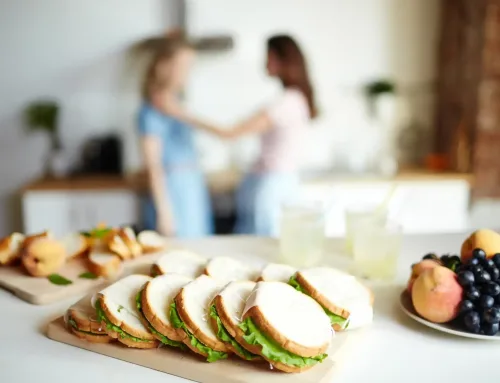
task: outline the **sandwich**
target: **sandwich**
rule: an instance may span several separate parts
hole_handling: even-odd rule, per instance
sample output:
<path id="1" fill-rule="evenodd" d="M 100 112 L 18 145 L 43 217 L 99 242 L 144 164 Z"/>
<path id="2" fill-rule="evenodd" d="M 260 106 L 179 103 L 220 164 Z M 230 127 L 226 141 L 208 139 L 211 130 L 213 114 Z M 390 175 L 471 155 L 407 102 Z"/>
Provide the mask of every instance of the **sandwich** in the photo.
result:
<path id="1" fill-rule="evenodd" d="M 151 230 L 147 230 L 139 233 L 137 237 L 138 241 L 141 246 L 144 253 L 152 253 L 159 252 L 164 250 L 166 246 L 165 238 L 156 232 Z"/>
<path id="2" fill-rule="evenodd" d="M 232 281 L 255 281 L 258 277 L 258 271 L 246 264 L 230 257 L 216 257 L 209 260 L 205 268 L 204 273 L 224 283 L 228 283 Z"/>
<path id="3" fill-rule="evenodd" d="M 122 270 L 122 259 L 118 256 L 112 253 L 99 251 L 100 250 L 92 250 L 88 257 L 88 267 L 91 272 L 98 276 L 102 276 L 108 278 L 112 278 L 116 277 L 121 274 Z"/>
<path id="4" fill-rule="evenodd" d="M 290 277 L 294 275 L 297 270 L 291 266 L 284 264 L 271 263 L 266 265 L 262 271 L 258 281 L 271 282 L 275 281 L 278 282 L 282 282 L 287 283 L 290 279 Z"/>
<path id="5" fill-rule="evenodd" d="M 135 233 L 132 228 L 128 227 L 124 227 L 119 230 L 118 234 L 128 248 L 132 258 L 136 258 L 142 255 L 142 248 L 137 239 Z"/>
<path id="6" fill-rule="evenodd" d="M 82 234 L 78 233 L 73 233 L 64 237 L 61 241 L 66 250 L 67 259 L 73 259 L 82 256 L 86 254 L 89 248 L 89 244 L 86 238 Z"/>
<path id="7" fill-rule="evenodd" d="M 110 251 L 118 255 L 121 259 L 126 260 L 132 258 L 132 254 L 129 248 L 120 234 L 118 230 L 112 229 L 104 238 L 104 243 Z"/>
<path id="8" fill-rule="evenodd" d="M 240 344 L 250 352 L 260 355 L 276 369 L 286 372 L 300 372 L 310 369 L 318 363 L 323 361 L 327 356 L 326 352 L 329 347 L 333 332 L 328 318 L 319 304 L 310 297 L 297 291 L 289 285 L 281 282 L 258 282 L 247 301 L 243 313 L 242 322 L 239 326 L 243 333 Z"/>
<path id="9" fill-rule="evenodd" d="M 129 347 L 144 349 L 158 348 L 159 342 L 142 322 L 139 314 L 136 309 L 135 300 L 136 295 L 151 278 L 144 275 L 129 275 L 98 293 L 94 303 L 98 319 L 101 323 L 107 334 L 112 338 L 116 339 L 123 344 Z"/>
<path id="10" fill-rule="evenodd" d="M 230 350 L 227 345 L 218 338 L 209 321 L 209 310 L 211 302 L 223 286 L 212 278 L 205 275 L 202 275 L 193 281 L 184 286 L 176 296 L 170 307 L 170 321 L 176 329 L 184 344 L 194 352 L 206 358 L 206 362 L 213 362 L 222 359 L 226 359 Z"/>
<path id="11" fill-rule="evenodd" d="M 222 342 L 226 343 L 228 348 L 242 359 L 250 361 L 263 361 L 260 356 L 252 353 L 240 345 L 243 336 L 243 332 L 239 327 L 245 306 L 246 301 L 252 292 L 256 284 L 255 282 L 247 281 L 236 281 L 228 284 L 215 298 L 210 308 L 210 318 L 212 326 L 218 337 Z"/>
<path id="12" fill-rule="evenodd" d="M 203 273 L 207 260 L 203 257 L 195 253 L 185 250 L 171 250 L 159 258 L 153 265 L 151 269 L 151 275 L 154 276 L 161 275 L 167 273 L 177 273 L 194 279 Z"/>
<path id="13" fill-rule="evenodd" d="M 320 304 L 330 319 L 333 329 L 339 331 L 358 328 L 371 323 L 373 319 L 373 294 L 353 276 L 333 268 L 323 267 L 317 267 L 299 271 L 291 277 L 289 283 L 300 292 L 310 296 Z"/>
<path id="14" fill-rule="evenodd" d="M 178 274 L 165 274 L 149 281 L 139 292 L 136 297 L 136 301 L 137 309 L 141 316 L 144 323 L 152 334 L 157 339 L 163 344 L 174 347 L 185 349 L 186 347 L 182 341 L 183 337 L 177 331 L 173 326 L 170 320 L 169 315 L 170 306 L 174 298 L 179 292 L 181 288 L 194 279 Z"/>
<path id="15" fill-rule="evenodd" d="M 91 305 L 90 299 L 85 301 L 82 301 L 72 306 L 68 309 L 64 318 L 67 326 L 73 334 L 82 339 L 95 343 L 108 343 L 114 340 L 108 336 L 100 321 L 97 320 L 95 309 Z"/>
<path id="16" fill-rule="evenodd" d="M 22 245 L 25 239 L 25 235 L 18 233 L 14 233 L 0 240 L 0 266 L 5 266 L 10 265 L 14 263 L 20 259 Z"/>

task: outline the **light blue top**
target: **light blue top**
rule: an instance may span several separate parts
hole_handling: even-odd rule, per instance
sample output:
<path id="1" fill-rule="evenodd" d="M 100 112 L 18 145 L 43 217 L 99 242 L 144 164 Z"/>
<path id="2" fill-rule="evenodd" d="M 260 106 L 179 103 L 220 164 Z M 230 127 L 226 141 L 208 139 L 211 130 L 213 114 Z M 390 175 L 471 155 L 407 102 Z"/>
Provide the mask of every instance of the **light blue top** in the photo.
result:
<path id="1" fill-rule="evenodd" d="M 184 165 L 196 165 L 198 164 L 192 131 L 190 126 L 172 117 L 163 114 L 148 103 L 144 103 L 139 112 L 139 119 L 138 124 L 141 135 L 153 135 L 161 138 L 162 148 L 162 162 L 166 170 Z"/>

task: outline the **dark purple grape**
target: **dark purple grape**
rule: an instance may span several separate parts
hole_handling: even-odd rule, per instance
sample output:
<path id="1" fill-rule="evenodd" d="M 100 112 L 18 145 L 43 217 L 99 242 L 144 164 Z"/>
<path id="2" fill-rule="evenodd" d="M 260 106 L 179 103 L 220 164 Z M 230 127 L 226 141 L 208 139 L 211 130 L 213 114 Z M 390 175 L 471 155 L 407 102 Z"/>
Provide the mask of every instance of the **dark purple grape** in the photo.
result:
<path id="1" fill-rule="evenodd" d="M 473 302 L 479 299 L 481 295 L 479 290 L 477 287 L 473 286 L 470 286 L 465 292 L 464 297 L 469 300 Z"/>
<path id="2" fill-rule="evenodd" d="M 439 260 L 439 257 L 434 253 L 430 253 L 426 254 L 423 258 L 423 260 Z"/>
<path id="3" fill-rule="evenodd" d="M 492 307 L 488 309 L 483 313 L 483 320 L 486 322 L 491 324 L 500 323 L 500 309 L 497 307 Z"/>
<path id="4" fill-rule="evenodd" d="M 482 295 L 479 299 L 478 306 L 481 308 L 485 309 L 493 307 L 495 300 L 492 296 L 488 295 Z"/>
<path id="5" fill-rule="evenodd" d="M 493 323 L 495 324 L 488 323 L 484 323 L 482 327 L 482 329 L 485 335 L 492 336 L 496 335 L 498 332 L 500 327 L 499 323 Z"/>
<path id="6" fill-rule="evenodd" d="M 478 248 L 474 249 L 472 254 L 473 258 L 477 258 L 477 259 L 481 260 L 486 258 L 486 253 L 481 249 Z"/>
<path id="7" fill-rule="evenodd" d="M 500 308 L 500 295 L 498 295 L 495 297 L 495 301 L 496 305 L 498 305 Z"/>
<path id="8" fill-rule="evenodd" d="M 474 310 L 474 303 L 469 300 L 462 300 L 464 301 L 460 302 L 459 308 L 459 312 L 460 314 L 464 314 L 470 311 Z"/>
<path id="9" fill-rule="evenodd" d="M 487 283 L 491 281 L 491 277 L 489 273 L 487 271 L 483 270 L 482 272 L 475 275 L 476 283 L 483 284 Z"/>
<path id="10" fill-rule="evenodd" d="M 488 270 L 488 271 L 490 275 L 492 280 L 495 281 L 499 279 L 500 277 L 500 270 L 496 267 L 494 267 Z"/>
<path id="11" fill-rule="evenodd" d="M 481 265 L 476 265 L 471 267 L 471 271 L 475 274 L 475 276 L 485 270 L 483 268 Z"/>
<path id="12" fill-rule="evenodd" d="M 489 295 L 493 297 L 495 297 L 500 294 L 500 285 L 494 282 L 489 282 L 481 286 L 481 292 L 487 295 Z"/>
<path id="13" fill-rule="evenodd" d="M 486 259 L 483 263 L 483 264 L 486 269 L 490 269 L 491 268 L 496 267 L 496 266 L 493 260 L 491 259 Z"/>
<path id="14" fill-rule="evenodd" d="M 500 268 L 500 253 L 496 253 L 492 258 L 492 259 L 494 262 L 496 266 L 496 267 Z"/>
<path id="15" fill-rule="evenodd" d="M 461 271 L 457 276 L 459 284 L 463 287 L 465 287 L 473 285 L 475 281 L 474 274 L 470 271 Z"/>
<path id="16" fill-rule="evenodd" d="M 463 320 L 464 325 L 466 330 L 473 333 L 479 333 L 480 329 L 480 325 L 481 323 L 479 314 L 475 311 L 469 311 L 464 315 Z"/>

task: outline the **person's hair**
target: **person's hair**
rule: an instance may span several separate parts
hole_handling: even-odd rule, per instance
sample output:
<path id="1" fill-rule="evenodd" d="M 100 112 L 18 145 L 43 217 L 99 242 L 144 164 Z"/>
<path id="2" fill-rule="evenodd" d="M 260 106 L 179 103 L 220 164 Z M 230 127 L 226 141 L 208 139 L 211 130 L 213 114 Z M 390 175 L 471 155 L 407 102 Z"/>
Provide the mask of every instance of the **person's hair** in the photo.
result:
<path id="1" fill-rule="evenodd" d="M 315 118 L 318 113 L 315 101 L 313 88 L 311 84 L 308 72 L 306 60 L 297 42 L 291 37 L 287 35 L 276 35 L 269 38 L 267 42 L 267 46 L 268 52 L 274 53 L 281 63 L 282 70 L 279 74 L 280 80 L 285 88 L 296 88 L 300 90 L 306 98 L 308 105 L 311 119 Z"/>
<path id="2" fill-rule="evenodd" d="M 170 60 L 180 51 L 184 49 L 192 49 L 193 47 L 191 43 L 181 34 L 174 33 L 164 37 L 150 40 L 143 45 L 142 49 L 150 54 L 151 58 L 148 64 L 142 84 L 142 95 L 144 99 L 149 100 L 151 96 L 154 92 L 162 89 L 167 86 L 170 80 L 168 77 L 163 77 L 159 76 L 157 68 L 160 63 Z"/>

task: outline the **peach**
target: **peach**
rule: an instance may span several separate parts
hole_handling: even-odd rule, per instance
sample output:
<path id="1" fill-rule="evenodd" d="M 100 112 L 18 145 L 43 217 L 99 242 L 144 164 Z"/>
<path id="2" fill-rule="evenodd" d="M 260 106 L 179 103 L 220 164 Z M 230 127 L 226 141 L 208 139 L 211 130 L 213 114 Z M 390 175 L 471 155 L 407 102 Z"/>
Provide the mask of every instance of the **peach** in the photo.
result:
<path id="1" fill-rule="evenodd" d="M 458 314 L 458 308 L 462 298 L 463 290 L 457 281 L 456 274 L 448 268 L 442 266 L 438 266 L 423 272 L 416 280 L 413 285 L 412 292 L 412 299 L 414 307 L 418 314 L 429 321 L 436 323 L 444 323 L 453 320 Z"/>
<path id="2" fill-rule="evenodd" d="M 407 285 L 407 290 L 411 295 L 413 285 L 415 281 L 424 271 L 435 268 L 436 267 L 441 265 L 441 262 L 437 260 L 427 259 L 423 260 L 416 264 L 412 266 L 412 272 Z"/>
<path id="3" fill-rule="evenodd" d="M 461 250 L 461 258 L 462 262 L 465 262 L 472 257 L 472 253 L 474 249 L 479 248 L 485 251 L 487 257 L 490 258 L 495 254 L 500 252 L 500 234 L 492 230 L 486 229 L 482 229 L 474 232 L 466 239 L 462 245 Z"/>

